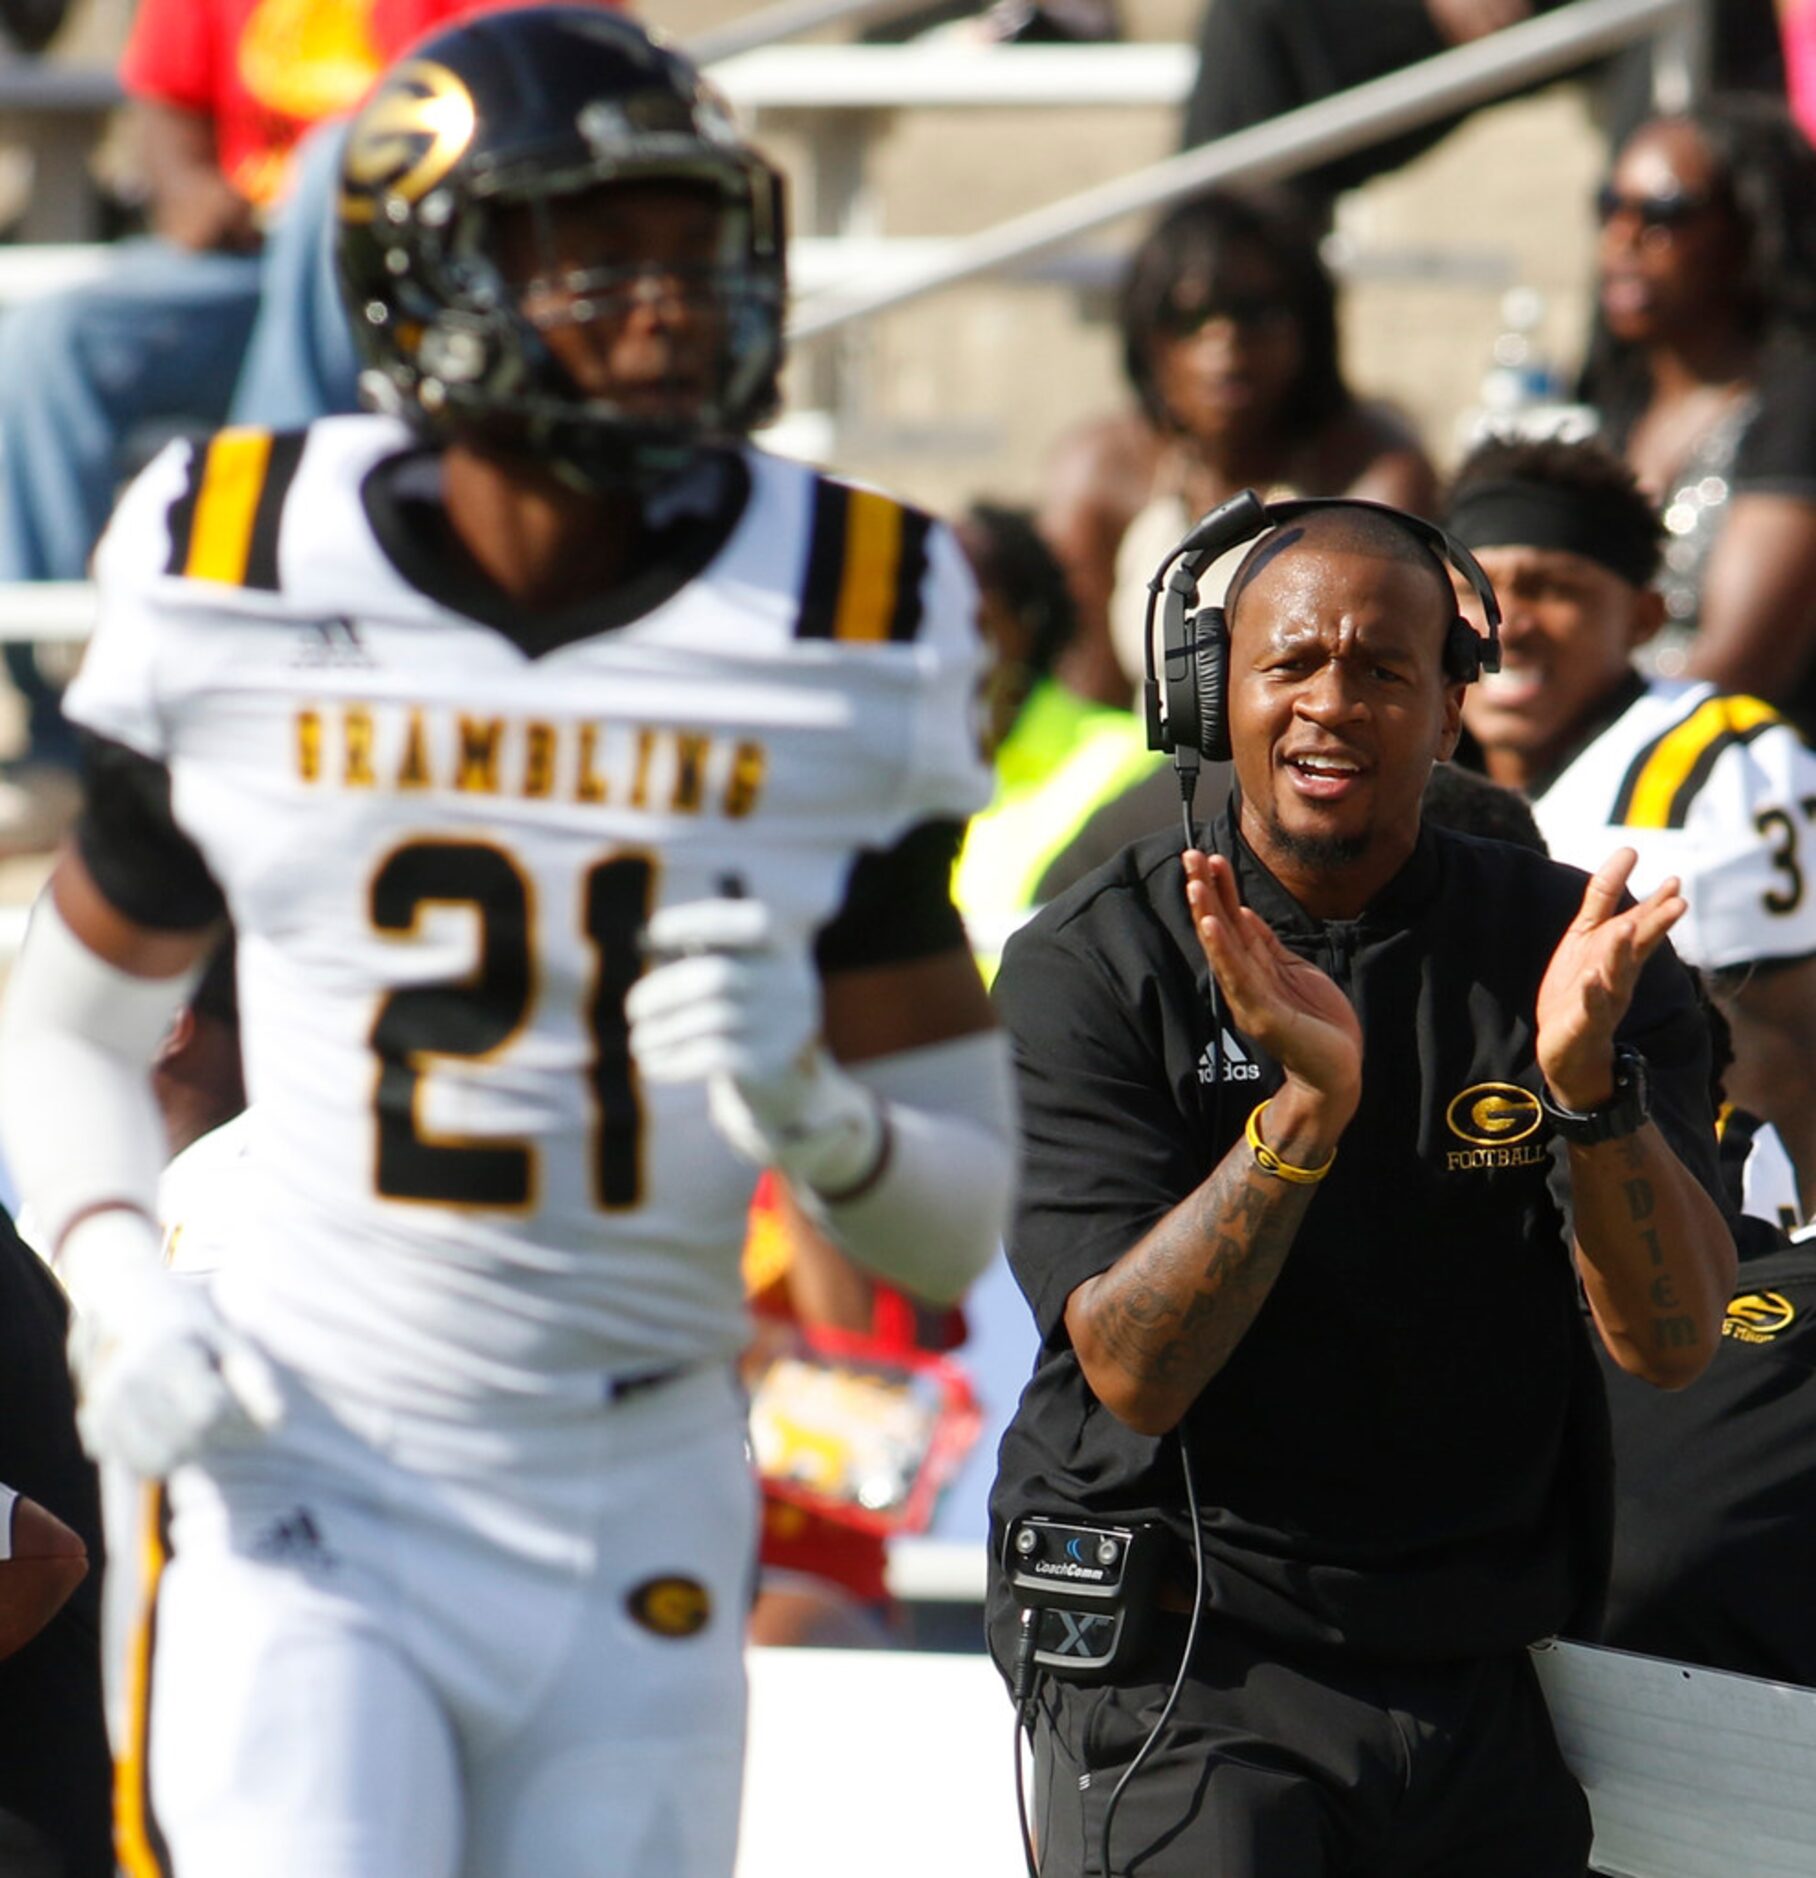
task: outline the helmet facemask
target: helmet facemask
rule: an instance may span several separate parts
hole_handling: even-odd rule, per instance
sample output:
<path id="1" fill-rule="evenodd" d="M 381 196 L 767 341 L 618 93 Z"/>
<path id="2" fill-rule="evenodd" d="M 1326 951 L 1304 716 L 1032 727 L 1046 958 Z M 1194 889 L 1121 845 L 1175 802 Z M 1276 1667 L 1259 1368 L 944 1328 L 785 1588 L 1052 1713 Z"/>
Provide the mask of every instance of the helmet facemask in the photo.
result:
<path id="1" fill-rule="evenodd" d="M 438 404 L 449 426 L 482 443 L 535 456 L 576 487 L 591 488 L 669 480 L 705 449 L 734 446 L 773 407 L 782 315 L 781 280 L 754 265 L 752 198 L 685 174 L 657 173 L 515 196 L 479 197 L 450 242 L 450 272 L 462 285 L 447 315 L 425 331 L 418 355 L 426 377 L 417 394 L 432 412 Z M 558 224 L 574 225 L 573 205 L 597 201 L 602 220 L 610 216 L 613 196 L 643 184 L 676 185 L 710 195 L 713 235 L 707 251 L 682 260 L 628 259 L 563 266 Z M 669 363 L 647 367 L 626 385 L 613 385 L 609 359 L 636 321 L 646 329 L 643 351 Z"/>
<path id="2" fill-rule="evenodd" d="M 531 11 L 481 16 L 397 68 L 355 125 L 342 177 L 340 267 L 375 401 L 441 440 L 527 456 L 584 490 L 666 483 L 706 451 L 736 445 L 776 407 L 785 293 L 781 178 L 742 140 L 714 94 L 683 61 L 609 13 Z M 620 399 L 600 365 L 617 329 L 640 318 L 669 333 L 678 377 L 667 397 L 644 376 Z M 665 220 L 627 206 L 625 228 L 612 235 L 612 193 L 683 192 L 710 200 L 711 233 L 700 235 L 698 209 L 675 213 L 696 230 L 678 250 Z M 597 199 L 597 244 L 580 204 Z M 580 332 L 594 335 L 596 353 L 575 345 Z"/>

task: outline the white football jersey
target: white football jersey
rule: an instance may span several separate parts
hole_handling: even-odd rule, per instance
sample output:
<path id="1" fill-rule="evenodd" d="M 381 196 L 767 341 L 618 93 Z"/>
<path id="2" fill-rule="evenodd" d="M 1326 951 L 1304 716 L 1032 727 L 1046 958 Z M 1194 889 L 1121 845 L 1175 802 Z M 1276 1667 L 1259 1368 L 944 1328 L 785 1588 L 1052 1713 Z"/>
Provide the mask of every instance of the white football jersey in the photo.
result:
<path id="1" fill-rule="evenodd" d="M 1623 845 L 1639 855 L 1630 890 L 1642 897 L 1670 875 L 1679 875 L 1689 910 L 1670 936 L 1686 962 L 1710 970 L 1816 954 L 1816 756 L 1771 706 L 1750 697 L 1719 693 L 1708 683 L 1653 681 L 1628 709 L 1581 752 L 1531 806 L 1554 857 L 1592 871 Z"/>
<path id="2" fill-rule="evenodd" d="M 220 884 L 235 926 L 248 1094 L 245 1249 L 216 1279 L 224 1312 L 277 1355 L 346 1400 L 427 1411 L 545 1414 L 563 1400 L 597 1401 L 601 1380 L 734 1353 L 745 1336 L 738 1258 L 755 1174 L 721 1142 L 700 1086 L 643 1087 L 629 1058 L 622 998 L 641 969 L 639 933 L 655 907 L 731 892 L 760 898 L 801 946 L 840 908 L 854 859 L 931 818 L 965 818 L 989 795 L 975 717 L 981 660 L 972 579 L 950 532 L 885 496 L 749 451 L 750 498 L 728 539 L 695 579 L 636 618 L 535 655 L 407 582 L 376 538 L 361 492 L 374 467 L 415 443 L 388 418 L 331 419 L 292 437 L 240 430 L 162 454 L 128 492 L 97 554 L 101 622 L 65 704 L 76 721 L 168 766 L 173 814 Z"/>
<path id="3" fill-rule="evenodd" d="M 253 1198 L 254 1175 L 249 1155 L 252 1126 L 251 1110 L 245 1110 L 191 1142 L 166 1165 L 158 1186 L 158 1219 L 163 1230 L 165 1261 L 171 1270 L 196 1278 L 209 1278 L 244 1249 L 236 1244 Z"/>

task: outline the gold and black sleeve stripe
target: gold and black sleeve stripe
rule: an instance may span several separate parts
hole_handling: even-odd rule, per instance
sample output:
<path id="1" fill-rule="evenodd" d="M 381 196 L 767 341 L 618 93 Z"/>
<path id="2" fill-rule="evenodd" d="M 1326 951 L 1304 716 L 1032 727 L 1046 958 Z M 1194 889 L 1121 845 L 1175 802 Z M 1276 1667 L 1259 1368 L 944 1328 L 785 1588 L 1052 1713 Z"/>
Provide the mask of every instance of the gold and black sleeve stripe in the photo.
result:
<path id="1" fill-rule="evenodd" d="M 931 518 L 875 492 L 824 479 L 816 487 L 806 573 L 795 637 L 854 643 L 910 643 L 921 626 Z"/>
<path id="2" fill-rule="evenodd" d="M 169 512 L 171 550 L 165 571 L 188 578 L 274 591 L 278 588 L 277 547 L 282 508 L 301 456 L 305 433 L 240 428 L 222 431 L 209 440 L 194 460 L 188 485 Z"/>
<path id="3" fill-rule="evenodd" d="M 1621 782 L 1611 818 L 1614 823 L 1630 827 L 1661 829 L 1684 827 L 1693 803 L 1717 761 L 1730 748 L 1749 742 L 1784 720 L 1764 701 L 1744 696 L 1718 696 L 1706 700 L 1684 720 L 1659 735 L 1637 753 Z"/>
<path id="4" fill-rule="evenodd" d="M 157 1598 L 169 1553 L 169 1511 L 165 1488 L 159 1483 L 146 1489 L 138 1568 L 139 1610 L 133 1626 L 127 1668 L 126 1739 L 119 1747 L 114 1769 L 115 1852 L 124 1878 L 171 1878 L 172 1867 L 165 1840 L 154 1813 L 149 1786 L 149 1722 L 156 1637 Z"/>

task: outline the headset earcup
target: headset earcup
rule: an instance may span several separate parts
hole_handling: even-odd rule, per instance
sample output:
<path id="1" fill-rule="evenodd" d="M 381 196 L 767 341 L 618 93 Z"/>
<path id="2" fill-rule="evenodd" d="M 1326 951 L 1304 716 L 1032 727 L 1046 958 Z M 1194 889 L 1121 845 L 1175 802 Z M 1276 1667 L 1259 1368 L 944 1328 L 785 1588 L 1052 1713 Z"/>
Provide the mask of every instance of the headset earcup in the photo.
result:
<path id="1" fill-rule="evenodd" d="M 1193 620 L 1187 609 L 1186 588 L 1171 582 L 1162 598 L 1160 659 L 1158 676 L 1163 734 L 1152 746 L 1171 752 L 1195 747 L 1199 729 L 1198 704 L 1193 647 Z"/>
<path id="2" fill-rule="evenodd" d="M 1469 621 L 1459 615 L 1452 618 L 1447 632 L 1443 662 L 1445 676 L 1451 683 L 1472 684 L 1481 676 L 1483 639 Z"/>
<path id="3" fill-rule="evenodd" d="M 1197 747 L 1207 760 L 1227 761 L 1231 755 L 1227 706 L 1228 629 L 1223 608 L 1214 606 L 1202 610 L 1194 619 L 1197 652 L 1195 669 L 1197 692 Z"/>

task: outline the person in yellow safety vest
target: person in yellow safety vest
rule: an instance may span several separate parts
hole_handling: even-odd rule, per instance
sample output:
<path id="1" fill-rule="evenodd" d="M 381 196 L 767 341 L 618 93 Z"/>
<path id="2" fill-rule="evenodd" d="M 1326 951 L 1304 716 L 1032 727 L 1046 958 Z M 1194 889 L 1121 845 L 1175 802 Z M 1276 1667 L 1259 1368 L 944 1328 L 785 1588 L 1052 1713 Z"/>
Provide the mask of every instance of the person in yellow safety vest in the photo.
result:
<path id="1" fill-rule="evenodd" d="M 992 977 L 1002 944 L 1034 907 L 1036 888 L 1046 868 L 1099 806 L 1155 770 L 1164 759 L 1147 748 L 1145 728 L 1132 712 L 1092 701 L 1069 689 L 1054 674 L 1053 665 L 1076 629 L 1076 612 L 1063 572 L 1026 511 L 977 502 L 954 525 L 980 586 L 980 627 L 997 655 L 985 699 L 986 732 L 993 754 L 997 790 L 989 807 L 973 819 L 955 870 L 954 893 L 985 976 Z"/>

